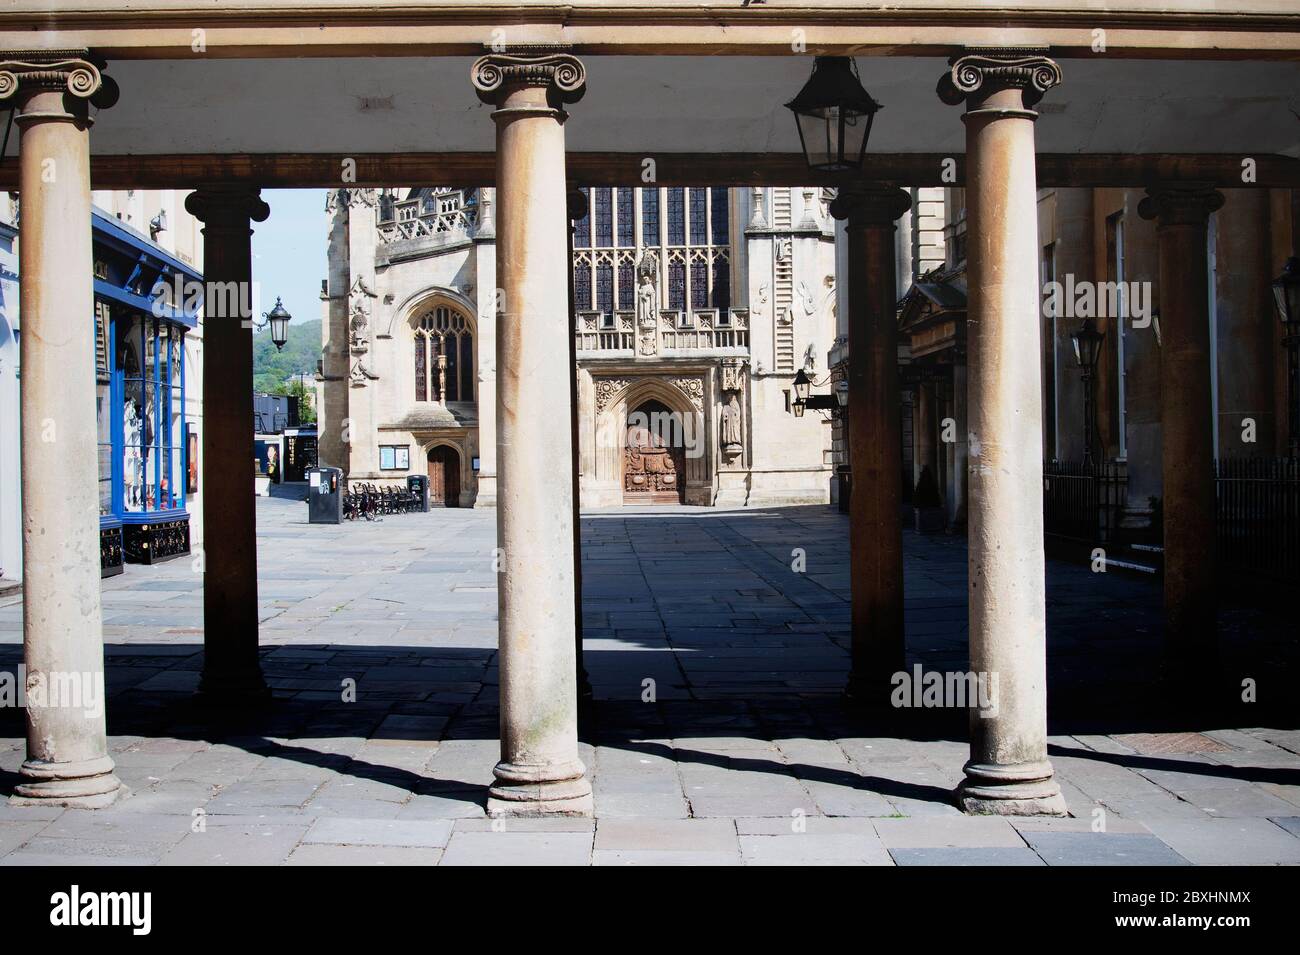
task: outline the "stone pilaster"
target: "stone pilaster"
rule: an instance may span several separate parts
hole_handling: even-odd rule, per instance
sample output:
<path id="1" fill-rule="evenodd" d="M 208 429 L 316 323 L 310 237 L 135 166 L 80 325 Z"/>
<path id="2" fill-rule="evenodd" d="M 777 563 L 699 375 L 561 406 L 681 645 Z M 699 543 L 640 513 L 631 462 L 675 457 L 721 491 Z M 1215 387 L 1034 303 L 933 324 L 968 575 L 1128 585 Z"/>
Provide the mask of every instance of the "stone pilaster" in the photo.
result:
<path id="1" fill-rule="evenodd" d="M 1047 756 L 1046 726 L 1045 593 L 1041 462 L 1040 313 L 1033 105 L 1062 78 L 1058 65 L 1036 50 L 973 50 L 954 58 L 939 85 L 939 97 L 952 105 L 965 100 L 968 229 L 969 633 L 971 670 L 985 679 L 987 698 L 971 709 L 971 753 L 957 797 L 970 813 L 1064 815 L 1066 808 Z"/>
<path id="2" fill-rule="evenodd" d="M 852 665 L 847 692 L 856 700 L 881 707 L 888 701 L 892 675 L 904 670 L 903 565 L 900 516 L 902 497 L 900 410 L 898 373 L 895 271 L 895 221 L 911 207 L 910 195 L 902 189 L 880 186 L 853 185 L 842 188 L 830 209 L 835 218 L 846 220 L 848 252 L 849 404 L 848 419 L 853 489 L 850 500 L 850 533 L 852 610 L 851 641 Z"/>
<path id="3" fill-rule="evenodd" d="M 1196 659 L 1215 642 L 1215 501 L 1208 296 L 1207 227 L 1209 215 L 1223 205 L 1223 195 L 1208 184 L 1183 183 L 1151 187 L 1139 205 L 1139 215 L 1157 222 L 1161 334 L 1161 389 L 1165 623 L 1167 640 L 1175 658 Z"/>
<path id="4" fill-rule="evenodd" d="M 27 751 L 12 798 L 15 803 L 98 808 L 112 803 L 123 790 L 107 751 L 100 569 L 97 435 L 95 407 L 95 346 L 90 323 L 93 307 L 91 207 L 89 164 L 89 105 L 110 106 L 117 89 L 83 50 L 51 52 L 0 54 L 0 102 L 17 110 L 22 224 L 20 249 L 21 339 L 21 483 L 24 568 L 23 610 Z"/>
<path id="5" fill-rule="evenodd" d="M 488 809 L 492 815 L 590 814 L 591 788 L 577 750 L 577 699 L 575 645 L 573 482 L 540 479 L 572 455 L 571 381 L 574 371 L 558 343 L 572 337 L 566 276 L 569 271 L 563 103 L 579 100 L 585 88 L 585 69 L 578 59 L 564 52 L 527 50 L 528 54 L 488 54 L 474 63 L 471 77 L 481 100 L 496 106 L 498 279 L 502 293 L 497 328 L 498 529 L 501 759 L 495 768 Z"/>
<path id="6" fill-rule="evenodd" d="M 185 209 L 203 223 L 205 300 L 204 307 L 203 431 L 200 464 L 203 471 L 204 563 L 204 662 L 199 692 L 211 701 L 243 701 L 270 696 L 259 663 L 256 518 L 252 463 L 254 459 L 253 402 L 251 223 L 266 220 L 270 210 L 256 189 L 238 185 L 203 186 L 186 197 Z"/>

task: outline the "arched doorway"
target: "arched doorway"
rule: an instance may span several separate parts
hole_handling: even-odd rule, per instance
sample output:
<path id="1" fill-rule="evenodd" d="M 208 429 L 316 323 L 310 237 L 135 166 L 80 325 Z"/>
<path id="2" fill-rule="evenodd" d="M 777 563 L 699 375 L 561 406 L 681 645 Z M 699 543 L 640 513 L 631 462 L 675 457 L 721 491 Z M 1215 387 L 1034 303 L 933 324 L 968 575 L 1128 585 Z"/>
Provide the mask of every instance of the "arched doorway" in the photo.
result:
<path id="1" fill-rule="evenodd" d="M 458 507 L 460 495 L 460 456 L 455 448 L 445 445 L 439 445 L 429 450 L 427 455 L 430 498 L 430 506 Z"/>
<path id="2" fill-rule="evenodd" d="M 626 440 L 623 457 L 623 501 L 624 505 L 643 504 L 680 504 L 685 502 L 685 453 L 681 418 L 660 401 L 650 400 L 644 402 L 628 413 L 625 432 Z"/>

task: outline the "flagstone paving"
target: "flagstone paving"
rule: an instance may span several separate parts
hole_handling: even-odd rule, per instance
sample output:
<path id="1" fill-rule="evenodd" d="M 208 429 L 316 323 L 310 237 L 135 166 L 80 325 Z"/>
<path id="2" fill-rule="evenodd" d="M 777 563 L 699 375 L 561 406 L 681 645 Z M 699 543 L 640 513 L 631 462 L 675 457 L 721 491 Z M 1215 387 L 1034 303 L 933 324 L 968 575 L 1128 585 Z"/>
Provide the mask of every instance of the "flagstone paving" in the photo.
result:
<path id="1" fill-rule="evenodd" d="M 739 511 L 672 509 L 593 512 L 583 519 L 585 661 L 595 700 L 584 712 L 582 750 L 595 790 L 595 819 L 488 820 L 483 809 L 497 750 L 495 532 L 493 511 L 448 510 L 335 527 L 305 524 L 305 505 L 287 496 L 258 500 L 262 658 L 276 700 L 267 710 L 214 715 L 192 700 L 201 664 L 201 576 L 190 559 L 137 568 L 103 583 L 110 747 L 131 796 L 99 812 L 0 805 L 0 864 L 580 865 L 733 864 L 995 865 L 1300 864 L 1300 730 L 1288 703 L 1296 656 L 1294 633 L 1282 622 L 1247 606 L 1226 607 L 1220 655 L 1195 699 L 1164 675 L 1157 586 L 1153 581 L 1048 562 L 1051 753 L 1072 819 L 965 818 L 951 803 L 967 752 L 964 709 L 899 709 L 884 717 L 853 712 L 838 697 L 848 669 L 847 519 L 825 506 Z M 966 666 L 965 551 L 961 537 L 906 535 L 908 665 L 953 672 Z M 0 795 L 15 784 L 24 749 L 21 710 L 0 708 Z M 0 671 L 14 672 L 21 659 L 21 604 L 0 598 Z M 1242 680 L 1252 680 L 1259 703 L 1242 703 Z"/>

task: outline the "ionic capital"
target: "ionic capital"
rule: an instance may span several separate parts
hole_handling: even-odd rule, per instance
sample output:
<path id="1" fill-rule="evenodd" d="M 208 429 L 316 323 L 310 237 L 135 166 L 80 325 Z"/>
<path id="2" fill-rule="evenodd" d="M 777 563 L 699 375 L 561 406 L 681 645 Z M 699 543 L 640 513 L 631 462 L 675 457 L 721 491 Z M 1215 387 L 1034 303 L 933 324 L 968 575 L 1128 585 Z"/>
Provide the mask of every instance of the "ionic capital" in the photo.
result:
<path id="1" fill-rule="evenodd" d="M 851 183 L 842 187 L 830 205 L 830 213 L 836 220 L 847 220 L 850 228 L 864 228 L 874 226 L 890 226 L 911 207 L 911 198 L 908 192 L 900 188 L 874 183 Z"/>
<path id="2" fill-rule="evenodd" d="M 260 189 L 239 184 L 202 185 L 185 198 L 185 209 L 210 228 L 248 229 L 250 222 L 261 222 L 268 218 L 270 210 L 266 202 L 260 198 Z"/>
<path id="3" fill-rule="evenodd" d="M 102 109 L 115 105 L 119 95 L 117 84 L 103 73 L 106 64 L 82 50 L 17 51 L 0 52 L 0 102 L 14 98 L 22 109 L 28 97 L 37 93 L 60 92 L 64 93 L 64 111 L 70 118 L 74 112 L 84 114 L 87 103 Z M 46 118 L 57 118 L 57 114 L 48 112 L 48 107 L 44 107 Z"/>
<path id="4" fill-rule="evenodd" d="M 1057 63 L 1045 55 L 1045 50 L 1005 48 L 973 49 L 949 60 L 950 69 L 940 79 L 937 92 L 941 100 L 951 106 L 966 102 L 974 104 L 997 92 L 1008 90 L 1020 90 L 1024 107 L 1029 108 L 1036 104 L 1046 92 L 1062 82 L 1062 71 Z"/>
<path id="5" fill-rule="evenodd" d="M 585 67 L 577 57 L 565 52 L 529 52 L 525 47 L 514 53 L 491 53 L 478 58 L 471 70 L 471 80 L 481 101 L 491 105 L 501 106 L 510 93 L 521 88 L 540 88 L 546 91 L 547 99 L 555 109 L 564 103 L 577 102 L 585 92 L 586 74 Z"/>
<path id="6" fill-rule="evenodd" d="M 1161 184 L 1147 188 L 1147 196 L 1139 202 L 1138 212 L 1143 219 L 1156 220 L 1159 227 L 1174 225 L 1205 225 L 1210 215 L 1224 205 L 1224 196 L 1210 183 L 1189 182 Z"/>

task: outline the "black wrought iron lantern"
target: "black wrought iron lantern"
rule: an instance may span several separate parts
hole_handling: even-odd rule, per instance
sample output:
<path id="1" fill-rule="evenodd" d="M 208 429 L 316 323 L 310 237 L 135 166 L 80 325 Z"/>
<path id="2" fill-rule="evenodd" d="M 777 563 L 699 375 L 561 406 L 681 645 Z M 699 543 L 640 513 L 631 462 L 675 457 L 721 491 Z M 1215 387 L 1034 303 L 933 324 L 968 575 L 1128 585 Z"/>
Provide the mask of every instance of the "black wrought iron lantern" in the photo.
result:
<path id="1" fill-rule="evenodd" d="M 1287 351 L 1287 370 L 1289 449 L 1292 458 L 1300 458 L 1300 257 L 1289 257 L 1281 275 L 1271 284 L 1284 333 L 1282 343 Z"/>
<path id="2" fill-rule="evenodd" d="M 1096 410 L 1094 391 L 1095 372 L 1105 334 L 1097 330 L 1094 319 L 1088 318 L 1071 336 L 1077 363 L 1082 372 L 1084 408 L 1084 434 L 1083 457 L 1085 466 L 1092 466 L 1096 452 L 1095 447 L 1097 443 Z"/>
<path id="3" fill-rule="evenodd" d="M 269 323 L 271 338 L 278 351 L 282 349 L 287 340 L 287 326 L 291 318 L 290 313 L 283 307 L 280 297 L 277 297 L 275 307 L 268 313 L 263 313 L 264 325 Z"/>
<path id="4" fill-rule="evenodd" d="M 1295 335 L 1300 329 L 1300 258 L 1293 256 L 1288 259 L 1281 275 L 1271 284 L 1280 320 L 1290 335 Z"/>
<path id="5" fill-rule="evenodd" d="M 849 385 L 847 379 L 841 378 L 836 383 L 834 387 L 834 395 L 838 404 L 841 409 L 846 408 L 848 404 L 849 394 Z"/>
<path id="6" fill-rule="evenodd" d="M 785 105 L 794 113 L 804 155 L 811 169 L 825 171 L 860 170 L 875 114 L 881 107 L 863 87 L 851 57 L 817 56 L 809 80 L 795 97 Z"/>
<path id="7" fill-rule="evenodd" d="M 812 382 L 804 369 L 800 368 L 794 378 L 793 385 L 797 402 L 806 403 L 809 395 Z"/>
<path id="8" fill-rule="evenodd" d="M 1071 334 L 1076 360 L 1080 368 L 1089 371 L 1095 370 L 1100 356 L 1101 346 L 1105 336 L 1103 332 L 1098 331 L 1094 320 L 1090 318 L 1085 320 L 1080 328 Z"/>

